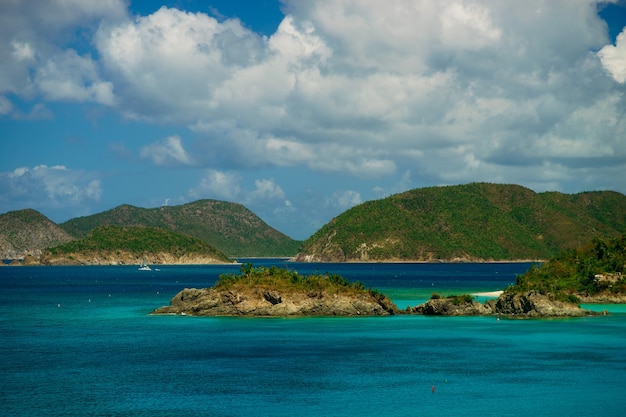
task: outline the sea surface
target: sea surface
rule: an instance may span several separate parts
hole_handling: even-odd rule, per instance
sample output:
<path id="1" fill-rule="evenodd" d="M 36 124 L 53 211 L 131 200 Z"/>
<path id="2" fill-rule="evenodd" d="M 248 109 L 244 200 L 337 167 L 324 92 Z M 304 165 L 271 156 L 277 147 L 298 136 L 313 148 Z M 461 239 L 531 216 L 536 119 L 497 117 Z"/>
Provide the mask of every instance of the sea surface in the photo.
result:
<path id="1" fill-rule="evenodd" d="M 626 411 L 626 307 L 605 304 L 612 315 L 577 319 L 515 320 L 486 317 L 438 317 L 404 316 L 369 318 L 199 318 L 179 316 L 151 316 L 150 311 L 165 304 L 184 287 L 204 287 L 212 285 L 221 273 L 238 272 L 238 266 L 161 266 L 158 271 L 138 271 L 136 266 L 100 267 L 0 267 L 0 416 L 484 416 L 623 416 Z M 528 268 L 530 264 L 287 264 L 280 260 L 253 260 L 254 265 L 284 265 L 301 273 L 332 272 L 386 293 L 402 308 L 424 302 L 434 292 L 444 295 L 501 290 Z"/>

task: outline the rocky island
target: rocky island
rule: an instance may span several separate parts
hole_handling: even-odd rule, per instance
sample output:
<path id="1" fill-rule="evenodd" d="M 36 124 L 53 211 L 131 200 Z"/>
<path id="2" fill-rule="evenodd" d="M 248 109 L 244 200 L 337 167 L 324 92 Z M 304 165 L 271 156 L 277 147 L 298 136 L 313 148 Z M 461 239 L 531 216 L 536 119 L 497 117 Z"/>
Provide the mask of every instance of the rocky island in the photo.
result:
<path id="1" fill-rule="evenodd" d="M 443 298 L 436 296 L 421 305 L 401 310 L 386 296 L 373 289 L 366 289 L 359 283 L 352 283 L 337 275 L 324 275 L 302 276 L 295 272 L 280 268 L 254 268 L 250 263 L 241 267 L 241 275 L 222 275 L 214 287 L 199 289 L 184 289 L 174 296 L 169 305 L 154 310 L 151 314 L 166 314 L 200 316 L 288 317 L 321 316 L 383 316 L 403 314 L 461 316 L 484 315 L 518 317 L 579 317 L 597 314 L 580 308 L 575 304 L 533 291 L 523 294 L 502 293 L 498 299 L 489 300 L 483 304 L 474 300 L 471 295 L 460 295 Z"/>
<path id="2" fill-rule="evenodd" d="M 323 316 L 384 316 L 402 313 L 395 304 L 387 297 L 375 290 L 364 288 L 362 284 L 350 282 L 338 275 L 319 275 L 303 276 L 293 271 L 275 267 L 267 268 L 263 267 L 255 268 L 250 264 L 242 265 L 240 275 L 232 274 L 221 275 L 214 287 L 201 289 L 184 289 L 171 300 L 170 305 L 156 309 L 151 314 L 174 314 L 200 316 L 243 316 L 252 317 Z"/>

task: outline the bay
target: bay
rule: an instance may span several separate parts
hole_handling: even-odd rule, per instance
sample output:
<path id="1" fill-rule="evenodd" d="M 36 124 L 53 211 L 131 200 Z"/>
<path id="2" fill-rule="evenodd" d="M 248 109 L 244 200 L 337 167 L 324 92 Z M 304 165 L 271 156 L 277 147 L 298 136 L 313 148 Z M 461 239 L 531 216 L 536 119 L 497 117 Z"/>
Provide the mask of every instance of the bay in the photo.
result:
<path id="1" fill-rule="evenodd" d="M 435 317 L 405 316 L 370 318 L 332 318 L 264 319 L 151 316 L 150 311 L 168 302 L 181 288 L 211 286 L 221 273 L 238 272 L 238 265 L 214 266 L 161 266 L 159 271 L 137 271 L 137 267 L 0 267 L 0 415 L 11 416 L 251 416 L 432 416 L 513 416 L 529 414 L 536 416 L 620 416 L 626 404 L 626 312 L 622 306 L 608 306 L 612 315 L 579 319 L 537 320 L 499 320 L 489 317 Z M 435 292 L 442 295 L 501 290 L 530 264 L 286 264 L 280 260 L 241 260 L 259 265 L 281 265 L 305 273 L 337 273 L 387 294 L 401 307 L 419 304 Z"/>

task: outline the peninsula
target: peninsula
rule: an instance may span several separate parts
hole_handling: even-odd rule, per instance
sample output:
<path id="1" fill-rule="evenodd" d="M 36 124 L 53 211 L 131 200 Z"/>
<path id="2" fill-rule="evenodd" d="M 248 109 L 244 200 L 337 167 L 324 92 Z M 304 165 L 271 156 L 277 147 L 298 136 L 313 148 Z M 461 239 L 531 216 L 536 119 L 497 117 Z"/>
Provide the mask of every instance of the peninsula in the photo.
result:
<path id="1" fill-rule="evenodd" d="M 624 273 L 626 266 L 626 234 L 607 241 L 595 237 L 591 243 L 573 250 L 563 251 L 541 266 L 533 266 L 524 274 L 517 277 L 516 284 L 509 287 L 496 299 L 489 300 L 483 304 L 474 301 L 472 296 L 466 295 L 443 298 L 435 296 L 430 300 L 416 307 L 407 309 L 409 313 L 432 315 L 500 315 L 519 317 L 577 317 L 595 314 L 579 307 L 579 303 L 619 304 L 626 303 L 626 281 Z"/>

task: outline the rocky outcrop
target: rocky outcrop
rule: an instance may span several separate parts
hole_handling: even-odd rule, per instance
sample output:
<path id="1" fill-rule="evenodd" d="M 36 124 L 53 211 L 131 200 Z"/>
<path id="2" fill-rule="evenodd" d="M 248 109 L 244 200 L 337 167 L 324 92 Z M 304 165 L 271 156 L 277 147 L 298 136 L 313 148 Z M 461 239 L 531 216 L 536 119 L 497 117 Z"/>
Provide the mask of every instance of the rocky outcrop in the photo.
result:
<path id="1" fill-rule="evenodd" d="M 445 299 L 432 299 L 424 303 L 412 308 L 408 306 L 407 313 L 426 315 L 460 316 L 489 315 L 493 313 L 492 303 L 487 303 L 483 304 L 475 301 L 471 301 L 459 303 L 452 300 L 444 298 Z"/>
<path id="2" fill-rule="evenodd" d="M 581 308 L 576 304 L 559 301 L 534 291 L 523 294 L 510 294 L 504 293 L 496 299 L 487 301 L 483 304 L 473 301 L 458 302 L 458 298 L 432 299 L 415 307 L 406 308 L 408 313 L 428 315 L 459 316 L 488 315 L 507 316 L 521 318 L 575 317 L 594 315 L 597 314 Z"/>
<path id="3" fill-rule="evenodd" d="M 494 309 L 496 314 L 527 317 L 580 317 L 596 314 L 583 309 L 576 304 L 555 300 L 546 295 L 540 294 L 534 290 L 524 294 L 509 294 L 505 293 L 498 297 L 494 304 Z"/>
<path id="4" fill-rule="evenodd" d="M 170 305 L 156 309 L 152 314 L 174 314 L 200 316 L 239 316 L 262 317 L 313 316 L 384 316 L 402 313 L 397 306 L 386 297 L 363 293 L 351 295 L 347 294 L 332 294 L 325 291 L 296 292 L 292 291 L 283 292 L 270 288 L 262 288 L 256 287 L 238 291 L 228 290 L 218 290 L 214 288 L 198 289 L 185 289 L 180 292 L 171 300 Z"/>

